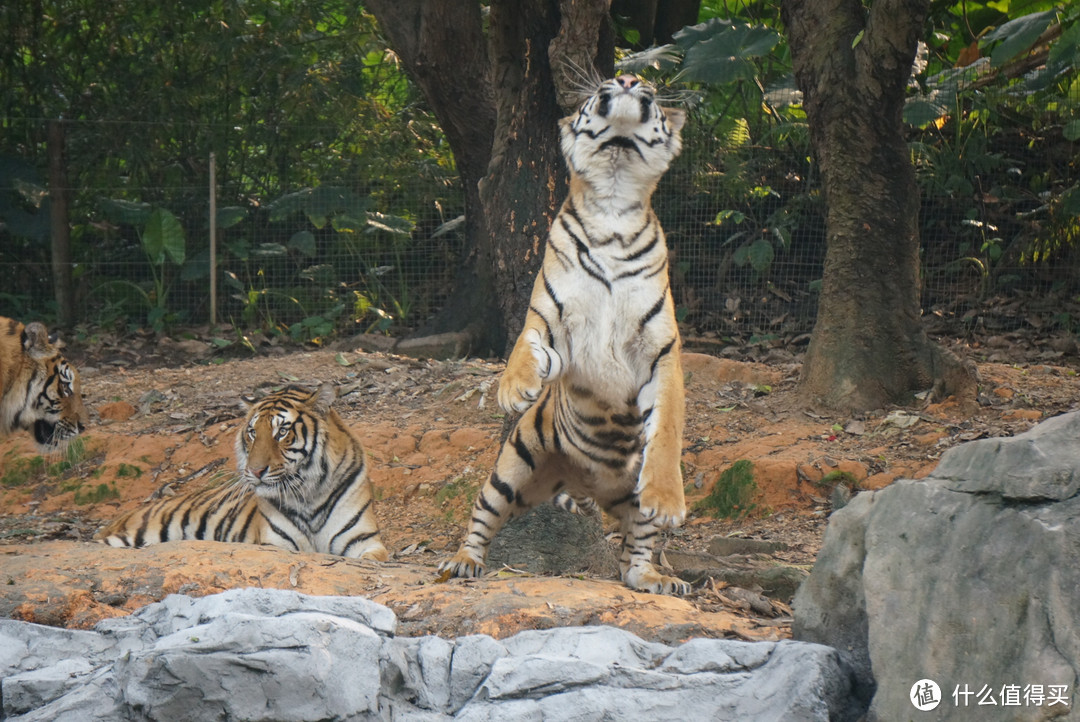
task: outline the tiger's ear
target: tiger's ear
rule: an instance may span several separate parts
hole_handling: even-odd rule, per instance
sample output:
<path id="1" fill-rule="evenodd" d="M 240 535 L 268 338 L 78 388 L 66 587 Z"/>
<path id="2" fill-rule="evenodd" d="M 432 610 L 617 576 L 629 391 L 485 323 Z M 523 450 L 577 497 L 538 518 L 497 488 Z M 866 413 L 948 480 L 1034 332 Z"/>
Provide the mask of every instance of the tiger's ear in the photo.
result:
<path id="1" fill-rule="evenodd" d="M 249 395 L 241 395 L 240 398 L 241 404 L 245 411 L 249 410 L 256 404 L 258 400 L 255 396 Z"/>
<path id="2" fill-rule="evenodd" d="M 332 404 L 337 396 L 336 387 L 330 383 L 324 383 L 319 388 L 312 396 L 308 402 L 313 411 L 320 415 L 325 415 L 330 409 Z"/>
<path id="3" fill-rule="evenodd" d="M 683 109 L 675 108 L 664 108 L 663 111 L 665 113 L 667 125 L 672 133 L 677 133 L 681 130 L 685 123 L 686 117 L 686 113 Z"/>
<path id="4" fill-rule="evenodd" d="M 33 322 L 24 327 L 22 334 L 22 344 L 24 349 L 31 358 L 42 360 L 51 358 L 57 355 L 57 349 L 51 344 L 46 327 L 39 322 Z"/>

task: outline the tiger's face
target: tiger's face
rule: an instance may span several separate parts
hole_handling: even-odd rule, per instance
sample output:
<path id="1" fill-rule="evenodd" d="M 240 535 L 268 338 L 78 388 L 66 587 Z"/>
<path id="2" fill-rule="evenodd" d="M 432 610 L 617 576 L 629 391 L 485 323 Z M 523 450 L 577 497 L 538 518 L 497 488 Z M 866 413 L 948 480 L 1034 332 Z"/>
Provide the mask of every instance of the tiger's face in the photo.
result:
<path id="1" fill-rule="evenodd" d="M 681 150 L 680 131 L 685 121 L 685 112 L 679 109 L 665 108 L 657 105 L 654 87 L 632 75 L 623 75 L 603 82 L 592 96 L 586 99 L 577 113 L 560 121 L 561 148 L 573 175 L 594 179 L 598 174 L 609 174 L 615 165 L 632 178 L 637 176 L 642 182 L 655 184 Z"/>
<path id="2" fill-rule="evenodd" d="M 78 371 L 61 353 L 61 344 L 50 338 L 45 325 L 35 322 L 24 326 L 10 319 L 0 319 L 0 372 L 0 386 L 6 377 L 11 382 L 7 388 L 0 387 L 0 433 L 16 429 L 30 430 L 40 448 L 46 452 L 57 451 L 84 429 L 89 420 L 81 395 L 81 384 Z"/>
<path id="3" fill-rule="evenodd" d="M 324 434 L 325 416 L 334 397 L 334 388 L 328 384 L 314 392 L 292 387 L 273 393 L 250 405 L 248 413 L 237 437 L 236 452 L 241 481 L 261 496 L 276 499 L 299 493 L 299 487 L 309 475 L 321 473 L 314 457 L 320 442 L 320 434 Z"/>
<path id="4" fill-rule="evenodd" d="M 58 449 L 80 433 L 85 427 L 89 417 L 81 398 L 81 384 L 77 370 L 60 354 L 44 366 L 45 383 L 35 398 L 34 411 L 33 435 L 38 445 L 51 450 Z"/>

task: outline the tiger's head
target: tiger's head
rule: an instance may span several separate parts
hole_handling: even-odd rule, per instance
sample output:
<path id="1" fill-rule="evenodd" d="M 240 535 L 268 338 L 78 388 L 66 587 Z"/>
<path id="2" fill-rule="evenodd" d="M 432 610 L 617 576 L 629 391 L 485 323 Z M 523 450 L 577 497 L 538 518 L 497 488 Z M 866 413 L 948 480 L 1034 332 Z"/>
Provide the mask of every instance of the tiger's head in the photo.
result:
<path id="1" fill-rule="evenodd" d="M 300 493 L 299 486 L 307 479 L 321 474 L 318 451 L 323 446 L 328 424 L 326 419 L 336 395 L 333 385 L 325 384 L 314 391 L 296 387 L 289 387 L 254 401 L 247 398 L 248 412 L 243 425 L 238 432 L 235 449 L 241 481 L 262 497 L 283 500 L 287 495 Z"/>
<path id="2" fill-rule="evenodd" d="M 31 431 L 39 447 L 46 452 L 57 451 L 84 429 L 88 422 L 88 414 L 81 397 L 81 383 L 77 369 L 63 356 L 61 343 L 50 337 L 44 324 L 35 321 L 25 326 L 9 319 L 1 319 L 3 330 L 0 334 L 0 434 L 20 428 Z"/>
<path id="3" fill-rule="evenodd" d="M 681 131 L 686 117 L 684 110 L 662 107 L 657 104 L 655 88 L 635 76 L 625 74 L 601 83 L 595 92 L 583 102 L 578 112 L 560 120 L 561 148 L 571 172 L 571 183 L 578 177 L 600 189 L 615 182 L 635 192 L 643 190 L 650 195 L 657 182 L 681 150 Z M 635 184 L 645 188 L 633 188 Z"/>

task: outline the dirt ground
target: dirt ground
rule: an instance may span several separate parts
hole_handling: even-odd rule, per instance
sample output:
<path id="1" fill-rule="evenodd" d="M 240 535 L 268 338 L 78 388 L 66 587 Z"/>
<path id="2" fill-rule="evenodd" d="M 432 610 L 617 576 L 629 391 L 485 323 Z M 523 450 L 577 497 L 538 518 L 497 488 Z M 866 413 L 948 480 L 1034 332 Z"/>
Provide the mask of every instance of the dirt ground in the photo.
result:
<path id="1" fill-rule="evenodd" d="M 103 340 L 69 349 L 82 371 L 84 397 L 94 422 L 80 443 L 63 455 L 42 459 L 25 434 L 0 440 L 0 544 L 26 544 L 55 540 L 89 540 L 103 522 L 151 497 L 218 481 L 233 468 L 232 440 L 243 413 L 238 398 L 286 385 L 332 383 L 338 387 L 337 410 L 358 433 L 370 457 L 383 539 L 396 561 L 433 566 L 459 544 L 473 496 L 493 465 L 504 418 L 494 399 L 501 362 L 478 359 L 431 361 L 356 349 L 372 345 L 356 338 L 333 349 L 284 349 L 266 345 L 250 358 L 220 358 L 205 341 L 144 338 L 122 342 Z M 925 404 L 920 408 L 884 409 L 855 418 L 816 414 L 797 407 L 792 398 L 799 370 L 798 355 L 781 349 L 768 353 L 738 353 L 742 360 L 692 352 L 717 348 L 689 338 L 684 358 L 687 386 L 687 421 L 683 456 L 689 515 L 686 525 L 665 535 L 664 552 L 704 553 L 716 537 L 741 537 L 782 543 L 773 556 L 786 564 L 810 568 L 818 551 L 829 512 L 851 492 L 884 487 L 898 477 L 921 478 L 930 472 L 945 449 L 973 438 L 1019 434 L 1044 418 L 1078 408 L 1077 358 L 1060 353 L 1019 353 L 1007 364 L 995 345 L 960 345 L 956 350 L 977 362 L 981 380 L 978 402 Z M 717 518 L 699 506 L 723 472 L 742 459 L 753 463 L 754 489 L 736 518 Z M 699 609 L 710 607 L 699 595 Z"/>

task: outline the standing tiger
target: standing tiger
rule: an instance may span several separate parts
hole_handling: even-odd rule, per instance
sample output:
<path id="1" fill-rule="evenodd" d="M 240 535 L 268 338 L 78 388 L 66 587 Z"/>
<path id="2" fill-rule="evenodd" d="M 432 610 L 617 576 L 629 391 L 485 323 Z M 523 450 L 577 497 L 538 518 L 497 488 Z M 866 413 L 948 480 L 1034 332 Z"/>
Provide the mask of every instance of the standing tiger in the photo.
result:
<path id="1" fill-rule="evenodd" d="M 235 484 L 221 485 L 151 503 L 119 517 L 95 536 L 111 546 L 137 547 L 171 540 L 198 539 L 273 545 L 297 551 L 386 560 L 389 554 L 381 543 L 363 446 L 331 407 L 336 395 L 333 385 L 325 384 L 314 392 L 292 386 L 250 403 L 246 419 L 238 432 L 235 446 L 239 476 Z"/>
<path id="2" fill-rule="evenodd" d="M 455 556 L 441 565 L 443 572 L 462 577 L 480 574 L 491 540 L 508 519 L 552 497 L 594 501 L 619 520 L 623 539 L 620 560 L 621 578 L 629 587 L 659 593 L 687 593 L 689 584 L 661 573 L 652 564 L 653 543 L 662 527 L 679 525 L 686 516 L 680 462 L 684 409 L 679 337 L 668 275 L 668 254 L 662 230 L 650 204 L 655 186 L 680 150 L 684 111 L 659 107 L 653 89 L 630 74 L 600 84 L 576 114 L 560 120 L 561 148 L 570 171 L 569 194 L 553 223 L 523 328 L 511 353 L 498 387 L 498 402 L 506 412 L 523 412 L 500 451 L 492 474 L 476 498 L 467 537 Z"/>
<path id="3" fill-rule="evenodd" d="M 0 436 L 19 430 L 29 430 L 43 452 L 57 451 L 83 430 L 88 421 L 88 414 L 81 399 L 81 384 L 77 370 L 63 356 L 60 344 L 51 339 L 45 326 L 38 321 L 25 325 L 12 319 L 0 317 Z"/>

